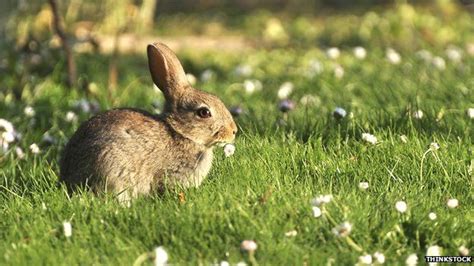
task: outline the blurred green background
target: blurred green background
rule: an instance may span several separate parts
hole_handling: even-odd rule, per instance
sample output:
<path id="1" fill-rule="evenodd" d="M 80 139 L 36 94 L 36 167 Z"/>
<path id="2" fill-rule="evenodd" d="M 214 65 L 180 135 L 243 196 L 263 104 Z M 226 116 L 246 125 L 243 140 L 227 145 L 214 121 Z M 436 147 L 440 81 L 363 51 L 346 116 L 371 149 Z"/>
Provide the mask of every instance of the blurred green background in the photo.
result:
<path id="1" fill-rule="evenodd" d="M 158 40 L 165 42 L 183 58 L 186 70 L 196 73 L 218 63 L 218 71 L 226 71 L 238 64 L 242 54 L 283 49 L 278 52 L 293 51 L 300 54 L 335 47 L 347 49 L 357 46 L 376 51 L 393 48 L 401 52 L 413 52 L 423 49 L 441 51 L 450 46 L 455 46 L 472 52 L 474 40 L 473 0 L 450 1 L 446 0 L 427 1 L 365 0 L 355 1 L 335 0 L 306 1 L 300 0 L 232 1 L 202 0 L 198 1 L 128 0 L 83 1 L 79 0 L 57 0 L 58 13 L 77 65 L 77 75 L 72 86 L 93 94 L 89 86 L 92 81 L 109 88 L 128 85 L 127 76 L 143 67 L 143 58 L 146 44 Z M 54 82 L 67 83 L 66 58 L 53 25 L 53 17 L 49 1 L 1 0 L 0 23 L 0 99 L 11 97 L 19 100 L 47 77 Z M 132 66 L 136 62 L 140 68 L 130 68 L 125 71 L 120 66 Z M 224 60 L 218 59 L 220 54 L 227 54 Z M 114 92 L 110 89 L 107 93 L 109 98 Z M 207 55 L 209 51 L 213 52 L 212 59 Z"/>

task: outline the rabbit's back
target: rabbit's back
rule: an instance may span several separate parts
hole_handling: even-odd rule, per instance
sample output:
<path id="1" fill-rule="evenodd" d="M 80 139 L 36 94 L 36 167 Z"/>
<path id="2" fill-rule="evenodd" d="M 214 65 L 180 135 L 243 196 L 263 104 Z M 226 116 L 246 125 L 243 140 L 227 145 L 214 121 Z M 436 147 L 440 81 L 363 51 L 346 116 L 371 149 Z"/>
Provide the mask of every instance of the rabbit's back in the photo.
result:
<path id="1" fill-rule="evenodd" d="M 114 192 L 131 189 L 134 194 L 143 194 L 149 192 L 157 182 L 162 182 L 161 178 L 166 175 L 172 175 L 184 178 L 190 170 L 195 167 L 196 159 L 201 160 L 206 158 L 201 154 L 202 158 L 198 158 L 200 153 L 191 147 L 186 147 L 186 142 L 178 144 L 180 140 L 175 139 L 171 129 L 158 117 L 140 110 L 128 109 L 116 109 L 97 115 L 81 125 L 66 146 L 61 163 L 61 179 L 70 187 L 87 184 L 97 191 L 110 190 Z M 190 161 L 190 157 L 194 157 L 194 161 Z"/>

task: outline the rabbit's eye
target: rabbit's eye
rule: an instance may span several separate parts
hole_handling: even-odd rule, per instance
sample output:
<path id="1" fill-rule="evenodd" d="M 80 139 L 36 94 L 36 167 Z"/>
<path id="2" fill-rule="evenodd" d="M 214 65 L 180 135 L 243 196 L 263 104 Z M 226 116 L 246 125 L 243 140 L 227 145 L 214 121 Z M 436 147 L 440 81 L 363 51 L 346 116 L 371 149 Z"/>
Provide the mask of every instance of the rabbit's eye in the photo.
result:
<path id="1" fill-rule="evenodd" d="M 209 109 L 204 107 L 197 109 L 197 115 L 202 118 L 207 118 L 211 117 L 211 113 Z"/>

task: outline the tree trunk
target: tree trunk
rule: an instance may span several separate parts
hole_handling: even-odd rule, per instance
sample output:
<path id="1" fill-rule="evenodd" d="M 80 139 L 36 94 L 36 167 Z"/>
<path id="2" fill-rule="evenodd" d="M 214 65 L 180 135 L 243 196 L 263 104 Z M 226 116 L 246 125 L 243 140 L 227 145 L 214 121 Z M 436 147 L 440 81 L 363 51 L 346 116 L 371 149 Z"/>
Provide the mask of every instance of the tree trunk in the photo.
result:
<path id="1" fill-rule="evenodd" d="M 75 86 L 77 78 L 76 67 L 73 54 L 70 46 L 68 42 L 67 36 L 61 23 L 61 18 L 59 13 L 57 0 L 48 0 L 53 14 L 53 26 L 56 33 L 59 37 L 61 41 L 62 48 L 66 56 L 68 76 L 68 86 L 71 88 Z"/>
<path id="2" fill-rule="evenodd" d="M 143 30 L 144 29 L 148 29 L 153 25 L 155 13 L 156 8 L 158 0 L 143 0 L 140 10 L 140 20 L 139 24 L 141 24 Z"/>

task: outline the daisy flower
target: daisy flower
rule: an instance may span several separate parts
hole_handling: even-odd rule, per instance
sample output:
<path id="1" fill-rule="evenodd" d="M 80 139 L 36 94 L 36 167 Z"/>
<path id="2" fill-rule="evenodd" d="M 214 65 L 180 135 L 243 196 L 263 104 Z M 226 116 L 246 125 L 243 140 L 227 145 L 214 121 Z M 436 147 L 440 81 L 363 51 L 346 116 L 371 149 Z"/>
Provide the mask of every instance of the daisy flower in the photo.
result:
<path id="1" fill-rule="evenodd" d="M 373 258 L 375 258 L 376 263 L 380 264 L 384 264 L 385 260 L 385 257 L 383 253 L 377 251 L 377 253 L 376 251 L 373 255 Z"/>
<path id="2" fill-rule="evenodd" d="M 333 112 L 333 116 L 336 118 L 340 119 L 345 117 L 347 114 L 346 110 L 340 107 L 336 107 Z"/>
<path id="3" fill-rule="evenodd" d="M 374 145 L 377 143 L 377 138 L 373 135 L 369 133 L 363 133 L 362 135 L 362 139 L 367 142 Z"/>
<path id="4" fill-rule="evenodd" d="M 68 238 L 72 236 L 72 226 L 70 222 L 64 221 L 63 224 L 63 230 L 64 236 Z"/>
<path id="5" fill-rule="evenodd" d="M 359 189 L 363 190 L 367 190 L 369 187 L 369 183 L 367 182 L 360 182 L 358 186 L 359 188 Z"/>
<path id="6" fill-rule="evenodd" d="M 156 248 L 155 249 L 155 256 L 154 265 L 157 266 L 161 266 L 166 265 L 167 262 L 169 258 L 168 254 L 165 249 L 161 246 Z"/>
<path id="7" fill-rule="evenodd" d="M 401 57 L 399 53 L 393 49 L 392 48 L 388 48 L 386 52 L 386 57 L 390 63 L 395 65 L 400 63 L 401 61 Z"/>
<path id="8" fill-rule="evenodd" d="M 38 145 L 35 143 L 34 143 L 29 146 L 29 147 L 32 153 L 34 154 L 38 154 L 40 153 L 40 149 Z"/>
<path id="9" fill-rule="evenodd" d="M 456 199 L 454 198 L 450 198 L 452 199 L 448 199 L 447 204 L 448 207 L 453 209 L 454 208 L 458 207 L 459 203 L 460 202 Z"/>
<path id="10" fill-rule="evenodd" d="M 349 235 L 352 230 L 352 224 L 346 221 L 339 225 L 338 225 L 332 229 L 333 234 L 339 237 L 345 237 Z"/>
<path id="11" fill-rule="evenodd" d="M 358 46 L 359 47 L 355 47 L 353 51 L 354 55 L 357 59 L 364 59 L 366 57 L 367 53 L 365 48 Z"/>
<path id="12" fill-rule="evenodd" d="M 358 260 L 360 264 L 365 265 L 371 265 L 372 263 L 372 256 L 369 254 L 364 254 L 366 255 L 359 256 Z"/>
<path id="13" fill-rule="evenodd" d="M 288 97 L 292 92 L 294 88 L 294 86 L 292 82 L 284 82 L 280 87 L 277 94 L 279 99 L 284 99 L 288 98 Z"/>
<path id="14" fill-rule="evenodd" d="M 334 68 L 334 74 L 336 78 L 341 79 L 344 75 L 345 72 L 343 67 L 339 65 L 336 65 Z"/>
<path id="15" fill-rule="evenodd" d="M 424 115 L 423 111 L 422 110 L 418 110 L 412 113 L 413 117 L 413 118 L 418 119 L 422 119 Z"/>
<path id="16" fill-rule="evenodd" d="M 436 245 L 428 247 L 426 254 L 426 256 L 441 256 L 441 247 Z"/>
<path id="17" fill-rule="evenodd" d="M 405 261 L 406 266 L 414 266 L 418 264 L 418 257 L 417 255 L 413 253 L 414 254 L 410 254 Z"/>
<path id="18" fill-rule="evenodd" d="M 229 157 L 233 155 L 235 151 L 235 145 L 228 143 L 230 144 L 225 144 L 224 149 L 224 153 L 226 157 Z"/>
<path id="19" fill-rule="evenodd" d="M 316 197 L 311 200 L 311 204 L 314 206 L 321 206 L 328 203 L 332 200 L 333 196 L 329 194 L 325 195 L 320 195 Z"/>
<path id="20" fill-rule="evenodd" d="M 330 59 L 336 59 L 340 56 L 340 52 L 339 48 L 335 47 L 330 47 L 332 48 L 327 49 L 326 53 L 327 55 Z"/>
<path id="21" fill-rule="evenodd" d="M 474 119 L 474 108 L 468 108 L 466 112 L 468 116 L 470 119 Z"/>
<path id="22" fill-rule="evenodd" d="M 296 230 L 292 230 L 285 233 L 286 238 L 287 237 L 293 237 L 297 235 L 297 231 Z"/>
<path id="23" fill-rule="evenodd" d="M 313 212 L 313 216 L 317 218 L 321 216 L 322 214 L 322 212 L 320 208 L 316 206 L 313 206 L 312 208 Z"/>
<path id="24" fill-rule="evenodd" d="M 401 213 L 405 213 L 406 212 L 408 207 L 405 201 L 397 201 L 395 205 L 396 210 Z"/>
<path id="25" fill-rule="evenodd" d="M 241 249 L 245 251 L 252 252 L 256 250 L 257 248 L 258 247 L 256 242 L 252 240 L 243 240 L 241 244 Z"/>
<path id="26" fill-rule="evenodd" d="M 35 110 L 32 108 L 34 107 L 28 106 L 26 108 L 25 106 L 24 113 L 27 117 L 31 117 L 35 116 Z"/>
<path id="27" fill-rule="evenodd" d="M 438 143 L 434 142 L 430 143 L 430 147 L 429 145 L 431 151 L 435 151 L 439 149 L 440 149 L 440 147 Z"/>
<path id="28" fill-rule="evenodd" d="M 66 114 L 65 119 L 67 122 L 73 122 L 77 121 L 77 116 L 74 112 L 70 111 L 69 110 Z"/>
<path id="29" fill-rule="evenodd" d="M 469 249 L 463 245 L 459 247 L 458 250 L 459 254 L 462 256 L 468 256 L 469 254 Z"/>

